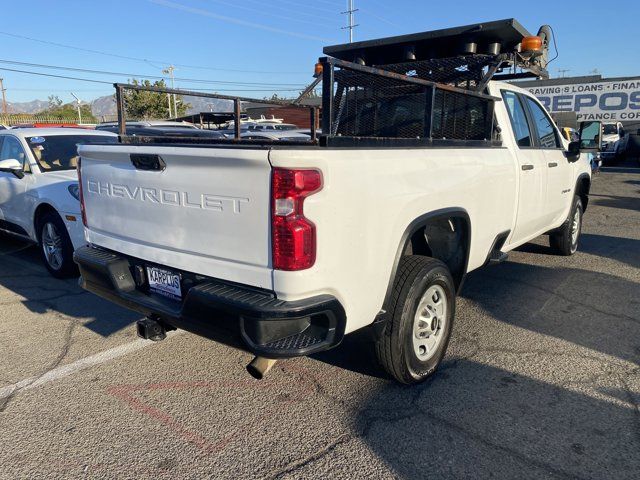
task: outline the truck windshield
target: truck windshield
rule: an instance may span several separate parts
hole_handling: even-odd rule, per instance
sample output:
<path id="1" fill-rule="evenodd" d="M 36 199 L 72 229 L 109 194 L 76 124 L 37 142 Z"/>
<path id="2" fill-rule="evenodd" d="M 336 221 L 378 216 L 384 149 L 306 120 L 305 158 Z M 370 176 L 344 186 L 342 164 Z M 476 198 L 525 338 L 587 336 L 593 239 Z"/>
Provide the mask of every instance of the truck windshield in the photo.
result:
<path id="1" fill-rule="evenodd" d="M 81 144 L 102 142 L 111 143 L 117 143 L 118 138 L 114 136 L 103 136 L 75 134 L 73 135 L 48 135 L 27 137 L 27 142 L 42 172 L 69 170 L 77 168 L 77 158 L 78 160 L 77 146 Z"/>

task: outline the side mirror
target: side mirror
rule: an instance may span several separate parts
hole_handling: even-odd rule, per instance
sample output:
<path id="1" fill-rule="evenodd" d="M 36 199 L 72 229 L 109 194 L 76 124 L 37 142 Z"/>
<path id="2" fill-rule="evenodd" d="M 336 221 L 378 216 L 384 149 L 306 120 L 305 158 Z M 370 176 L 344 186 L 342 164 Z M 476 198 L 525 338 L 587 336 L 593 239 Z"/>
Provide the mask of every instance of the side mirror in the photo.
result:
<path id="1" fill-rule="evenodd" d="M 0 160 L 0 172 L 13 173 L 16 177 L 20 178 L 24 178 L 24 173 L 23 166 L 17 159 L 13 159 Z"/>
<path id="2" fill-rule="evenodd" d="M 601 122 L 597 121 L 585 121 L 580 123 L 579 136 L 579 146 L 581 152 L 586 152 L 595 153 L 601 150 L 602 140 L 602 129 Z"/>
<path id="3" fill-rule="evenodd" d="M 580 156 L 580 141 L 575 140 L 569 143 L 567 151 L 565 153 L 567 160 L 572 163 L 577 161 Z"/>
<path id="4" fill-rule="evenodd" d="M 626 132 L 622 126 L 619 126 L 618 129 L 618 134 L 621 140 L 624 137 Z"/>

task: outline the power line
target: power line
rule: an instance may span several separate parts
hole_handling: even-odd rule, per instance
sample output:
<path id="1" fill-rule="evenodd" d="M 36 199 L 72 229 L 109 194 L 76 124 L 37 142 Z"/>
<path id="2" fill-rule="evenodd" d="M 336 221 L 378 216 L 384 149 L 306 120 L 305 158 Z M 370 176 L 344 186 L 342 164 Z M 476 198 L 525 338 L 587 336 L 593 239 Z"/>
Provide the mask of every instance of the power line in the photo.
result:
<path id="1" fill-rule="evenodd" d="M 143 62 L 148 64 L 151 62 L 168 65 L 169 64 L 183 68 L 188 68 L 206 70 L 243 73 L 276 74 L 301 74 L 304 72 L 280 71 L 268 71 L 254 70 L 230 69 L 183 64 L 157 60 L 153 60 L 129 56 L 75 46 L 60 43 L 2 31 L 0 31 L 0 35 L 3 35 L 11 37 L 64 48 L 100 55 L 123 59 Z"/>
<path id="2" fill-rule="evenodd" d="M 61 89 L 53 88 L 22 88 L 18 87 L 18 88 L 13 87 L 9 89 L 13 92 L 50 92 L 48 93 L 55 92 L 68 92 L 69 88 L 59 88 Z M 99 92 L 105 92 L 107 89 L 81 89 L 75 88 L 73 92 L 90 92 L 94 93 Z"/>
<path id="3" fill-rule="evenodd" d="M 4 67 L 0 67 L 0 71 L 8 71 L 26 74 L 49 77 L 95 83 L 104 84 L 112 86 L 113 82 L 90 79 L 58 75 L 47 73 L 28 71 Z M 276 89 L 268 88 L 266 89 L 199 89 L 203 91 L 212 91 L 217 92 L 221 91 L 240 92 L 275 92 L 279 91 L 284 92 L 298 91 L 301 89 Z"/>
<path id="4" fill-rule="evenodd" d="M 300 33 L 285 29 L 272 27 L 267 25 L 222 15 L 206 10 L 192 7 L 178 3 L 166 0 L 149 0 L 154 4 L 159 5 L 176 10 L 207 17 L 213 18 L 224 22 L 270 32 L 319 42 L 325 42 L 327 39 L 304 33 Z"/>
<path id="5" fill-rule="evenodd" d="M 260 16 L 268 16 L 288 21 L 314 25 L 320 25 L 324 26 L 328 28 L 334 28 L 334 26 L 328 23 L 324 22 L 318 20 L 317 15 L 313 15 L 313 20 L 307 20 L 295 18 L 293 17 L 270 12 L 267 11 L 263 8 L 260 12 Z M 210 1 L 232 7 L 233 8 L 245 10 L 245 11 L 256 12 L 256 9 L 249 7 L 245 5 L 238 4 L 237 2 L 231 2 L 223 0 L 208 0 Z"/>
<path id="6" fill-rule="evenodd" d="M 327 13 L 335 14 L 336 12 L 335 10 L 331 10 L 327 8 L 314 5 L 309 2 L 304 2 L 304 4 L 288 0 L 276 0 L 282 3 L 299 8 L 308 8 L 316 10 Z M 336 8 L 340 8 L 337 6 L 336 4 Z"/>
<path id="7" fill-rule="evenodd" d="M 163 79 L 166 77 L 154 75 L 130 73 L 78 68 L 36 63 L 22 62 L 11 60 L 0 59 L 0 63 L 30 67 L 43 68 L 94 74 L 118 76 L 134 78 Z M 300 87 L 304 88 L 304 84 L 280 83 L 252 82 L 243 82 L 197 79 L 175 77 L 175 81 L 181 81 L 189 83 L 203 83 L 220 84 L 248 86 L 285 87 Z"/>
<path id="8" fill-rule="evenodd" d="M 399 25 L 398 24 L 391 21 L 386 18 L 373 13 L 371 11 L 363 9 L 359 9 L 362 13 L 378 20 L 382 22 L 395 27 L 399 27 Z"/>
<path id="9" fill-rule="evenodd" d="M 314 19 L 318 19 L 318 14 L 313 12 L 310 13 L 302 10 L 297 10 L 297 14 Z M 289 12 L 292 8 L 289 6 L 274 4 L 273 3 L 269 5 L 269 8 L 273 8 Z M 261 0 L 244 0 L 255 4 L 259 6 L 263 9 L 265 8 L 265 3 Z M 295 5 L 301 8 L 305 8 L 309 6 L 308 4 L 302 5 Z M 335 13 L 333 10 L 329 13 Z"/>
<path id="10" fill-rule="evenodd" d="M 324 0 L 314 0 L 317 2 L 332 6 L 336 8 L 340 8 L 340 4 L 335 2 Z"/>
<path id="11" fill-rule="evenodd" d="M 112 85 L 112 82 L 90 79 L 74 77 L 65 76 L 46 73 L 29 71 L 8 68 L 6 67 L 0 67 L 0 70 L 6 71 L 10 71 L 20 73 L 36 75 L 41 76 L 57 78 L 74 80 L 79 81 L 83 81 L 87 82 L 103 84 Z"/>

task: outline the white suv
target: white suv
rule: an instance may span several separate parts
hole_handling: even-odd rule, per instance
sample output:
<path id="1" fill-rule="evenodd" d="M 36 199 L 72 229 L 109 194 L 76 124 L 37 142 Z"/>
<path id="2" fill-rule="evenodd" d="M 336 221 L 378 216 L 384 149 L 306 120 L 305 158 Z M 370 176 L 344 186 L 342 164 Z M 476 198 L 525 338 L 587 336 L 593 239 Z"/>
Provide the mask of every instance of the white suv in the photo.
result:
<path id="1" fill-rule="evenodd" d="M 0 231 L 4 231 L 38 243 L 46 267 L 53 276 L 60 278 L 77 275 L 77 269 L 72 258 L 74 249 L 84 244 L 78 192 L 77 167 L 77 145 L 89 143 L 115 143 L 118 136 L 111 133 L 72 128 L 26 128 L 0 130 Z"/>

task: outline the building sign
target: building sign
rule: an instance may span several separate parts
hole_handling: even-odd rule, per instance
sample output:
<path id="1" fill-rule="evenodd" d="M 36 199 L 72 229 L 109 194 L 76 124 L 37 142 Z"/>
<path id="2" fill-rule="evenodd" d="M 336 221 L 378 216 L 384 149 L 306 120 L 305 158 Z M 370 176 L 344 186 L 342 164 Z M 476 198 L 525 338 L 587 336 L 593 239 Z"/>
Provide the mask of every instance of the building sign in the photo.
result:
<path id="1" fill-rule="evenodd" d="M 640 121 L 640 78 L 632 80 L 563 85 L 530 87 L 526 89 L 536 96 L 550 112 L 576 112 L 578 121 L 591 120 L 631 121 Z"/>

